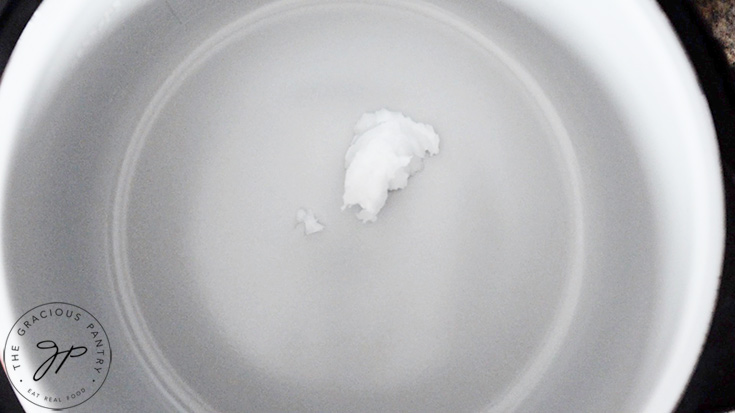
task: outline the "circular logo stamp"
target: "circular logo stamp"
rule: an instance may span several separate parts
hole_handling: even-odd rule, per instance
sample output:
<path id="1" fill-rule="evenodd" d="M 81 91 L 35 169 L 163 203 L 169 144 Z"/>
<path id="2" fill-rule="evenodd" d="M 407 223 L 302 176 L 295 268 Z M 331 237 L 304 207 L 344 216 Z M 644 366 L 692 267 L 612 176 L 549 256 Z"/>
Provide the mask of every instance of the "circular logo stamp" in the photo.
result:
<path id="1" fill-rule="evenodd" d="M 19 318 L 8 335 L 3 352 L 3 359 L 10 381 L 20 395 L 35 405 L 52 409 L 67 409 L 78 405 L 89 399 L 100 389 L 106 378 L 110 367 L 111 351 L 107 335 L 99 321 L 84 309 L 68 303 L 55 302 L 41 305 L 32 309 Z"/>

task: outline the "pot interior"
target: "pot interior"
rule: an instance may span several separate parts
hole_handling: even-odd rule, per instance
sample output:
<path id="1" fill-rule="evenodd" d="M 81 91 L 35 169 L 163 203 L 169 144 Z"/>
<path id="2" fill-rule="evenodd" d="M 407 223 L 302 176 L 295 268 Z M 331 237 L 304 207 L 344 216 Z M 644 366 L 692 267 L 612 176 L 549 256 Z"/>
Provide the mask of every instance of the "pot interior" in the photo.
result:
<path id="1" fill-rule="evenodd" d="M 50 18 L 62 2 L 46 0 L 18 49 L 32 47 L 44 22 L 65 35 L 65 43 L 36 52 L 54 73 L 24 81 L 34 100 L 8 116 L 6 131 L 14 142 L 4 202 L 6 288 L 16 306 L 53 297 L 95 309 L 119 355 L 102 392 L 89 401 L 115 406 L 125 392 L 142 392 L 147 407 L 224 411 L 602 411 L 670 409 L 683 388 L 703 340 L 716 289 L 723 234 L 719 166 L 710 117 L 691 70 L 668 25 L 654 5 L 610 1 L 598 8 L 574 1 L 552 7 L 528 1 L 470 2 L 338 1 L 103 1 Z M 342 206 L 344 157 L 360 115 L 383 108 L 393 109 L 436 128 L 442 148 L 402 190 L 393 192 L 376 222 L 364 224 Z M 327 229 L 307 237 L 295 221 L 297 209 L 311 208 Z M 29 52 L 12 61 L 3 85 L 24 77 L 18 67 Z"/>

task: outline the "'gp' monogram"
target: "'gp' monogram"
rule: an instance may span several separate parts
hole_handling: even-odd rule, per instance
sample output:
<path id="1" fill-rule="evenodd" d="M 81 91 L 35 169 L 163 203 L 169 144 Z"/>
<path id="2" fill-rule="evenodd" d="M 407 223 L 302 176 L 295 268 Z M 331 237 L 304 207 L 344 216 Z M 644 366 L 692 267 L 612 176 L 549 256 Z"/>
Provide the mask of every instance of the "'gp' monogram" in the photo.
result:
<path id="1" fill-rule="evenodd" d="M 79 357 L 87 353 L 87 348 L 83 346 L 76 347 L 72 345 L 70 349 L 65 351 L 60 351 L 56 343 L 51 340 L 46 340 L 38 343 L 36 347 L 40 349 L 54 349 L 54 354 L 44 361 L 34 374 L 33 379 L 34 381 L 38 381 L 42 379 L 53 365 L 59 355 L 64 355 L 54 373 L 57 374 L 68 358 L 74 358 Z"/>

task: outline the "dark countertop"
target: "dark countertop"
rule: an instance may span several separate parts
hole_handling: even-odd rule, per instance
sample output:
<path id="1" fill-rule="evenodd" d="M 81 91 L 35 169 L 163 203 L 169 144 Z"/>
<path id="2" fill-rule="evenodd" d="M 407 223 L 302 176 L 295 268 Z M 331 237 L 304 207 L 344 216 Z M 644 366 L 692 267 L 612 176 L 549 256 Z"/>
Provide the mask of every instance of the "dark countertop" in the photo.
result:
<path id="1" fill-rule="evenodd" d="M 699 10 L 704 20 L 710 24 L 714 36 L 722 43 L 728 60 L 732 68 L 735 68 L 735 0 L 694 0 L 693 2 Z"/>

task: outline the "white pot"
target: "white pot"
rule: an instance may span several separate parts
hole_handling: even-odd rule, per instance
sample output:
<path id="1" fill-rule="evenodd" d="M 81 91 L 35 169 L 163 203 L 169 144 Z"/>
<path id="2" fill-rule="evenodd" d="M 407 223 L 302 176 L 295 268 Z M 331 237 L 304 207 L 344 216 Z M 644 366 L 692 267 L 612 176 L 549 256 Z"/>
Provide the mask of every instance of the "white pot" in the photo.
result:
<path id="1" fill-rule="evenodd" d="M 723 255 L 723 193 L 717 144 L 708 107 L 684 51 L 658 4 L 648 0 L 342 1 L 45 0 L 22 36 L 0 84 L 0 116 L 3 264 L 1 331 L 11 333 L 21 315 L 43 303 L 65 302 L 87 310 L 104 326 L 112 353 L 109 375 L 76 411 L 669 411 L 675 406 L 698 358 L 713 309 Z M 441 151 L 406 188 L 392 195 L 376 223 L 362 224 L 348 211 L 340 212 L 344 154 L 352 138 L 351 129 L 361 114 L 385 107 L 432 125 L 442 138 Z M 294 226 L 294 214 L 301 206 L 313 209 L 327 229 L 307 237 Z M 29 411 L 42 405 L 25 388 L 13 382 Z M 39 380 L 33 389 L 64 392 Z"/>

